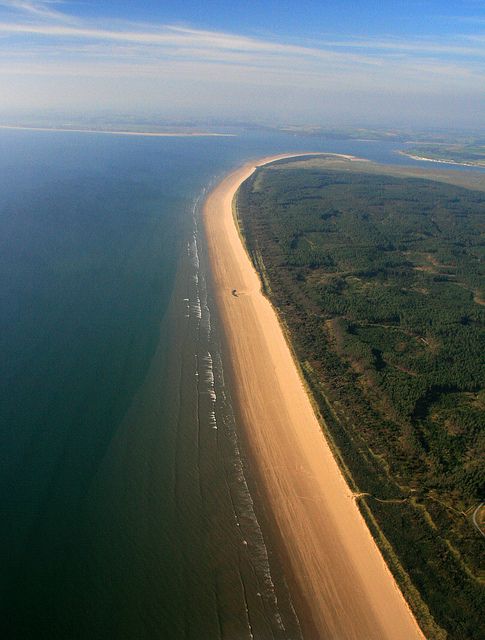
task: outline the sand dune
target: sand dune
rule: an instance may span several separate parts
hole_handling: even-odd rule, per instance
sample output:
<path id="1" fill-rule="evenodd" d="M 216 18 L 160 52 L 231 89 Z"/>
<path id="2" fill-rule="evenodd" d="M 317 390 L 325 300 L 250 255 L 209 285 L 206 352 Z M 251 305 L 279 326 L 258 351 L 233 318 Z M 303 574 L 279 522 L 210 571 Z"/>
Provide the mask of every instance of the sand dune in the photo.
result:
<path id="1" fill-rule="evenodd" d="M 299 609 L 309 640 L 320 638 L 336 640 L 412 640 L 424 637 L 383 559 L 357 507 L 353 496 L 334 459 L 317 420 L 273 308 L 261 292 L 259 279 L 240 240 L 232 214 L 233 197 L 239 186 L 254 170 L 254 164 L 248 164 L 226 177 L 208 196 L 203 213 L 217 300 L 228 345 L 244 429 L 280 539 L 300 601 Z M 261 164 L 284 156 L 262 159 Z M 231 294 L 235 288 L 240 293 L 237 297 Z"/>

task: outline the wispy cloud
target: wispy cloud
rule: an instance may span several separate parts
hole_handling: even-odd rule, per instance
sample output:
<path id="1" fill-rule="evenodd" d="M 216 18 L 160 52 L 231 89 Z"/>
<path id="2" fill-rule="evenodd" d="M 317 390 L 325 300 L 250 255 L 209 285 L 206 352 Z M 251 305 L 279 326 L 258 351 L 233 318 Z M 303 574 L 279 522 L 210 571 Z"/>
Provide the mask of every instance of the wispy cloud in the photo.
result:
<path id="1" fill-rule="evenodd" d="M 69 17 L 64 10 L 68 5 L 58 2 L 29 2 L 21 0 L 0 0 L 0 74 L 10 86 L 4 95 L 15 96 L 15 86 L 22 86 L 21 96 L 28 94 L 28 77 L 50 79 L 50 93 L 56 98 L 55 79 L 62 76 L 69 79 L 82 78 L 91 100 L 97 93 L 109 91 L 94 80 L 107 77 L 114 83 L 118 77 L 138 88 L 137 94 L 141 96 L 140 86 L 146 78 L 146 91 L 160 102 L 191 95 L 195 85 L 202 94 L 201 86 L 215 103 L 219 100 L 240 102 L 241 91 L 235 87 L 254 88 L 254 101 L 269 102 L 271 95 L 307 106 L 311 98 L 313 111 L 334 92 L 350 96 L 367 94 L 370 100 L 377 100 L 376 94 L 390 96 L 395 100 L 404 95 L 485 95 L 485 34 L 461 35 L 445 38 L 421 36 L 405 40 L 391 37 L 338 39 L 329 36 L 317 41 L 290 41 L 166 24 L 153 25 L 116 21 L 101 23 Z M 41 84 L 32 82 L 38 95 L 42 93 Z M 112 88 L 112 100 L 116 102 L 116 92 Z"/>
<path id="2" fill-rule="evenodd" d="M 56 10 L 54 6 L 63 4 L 62 0 L 41 0 L 37 1 L 19 0 L 0 0 L 0 7 L 3 7 L 9 10 L 14 14 L 26 14 L 38 18 L 44 19 L 68 21 L 72 19 L 64 12 Z"/>
<path id="3" fill-rule="evenodd" d="M 405 53 L 418 55 L 425 54 L 429 54 L 439 56 L 474 57 L 482 58 L 485 57 L 485 48 L 476 44 L 485 41 L 485 35 L 481 36 L 473 36 L 463 35 L 453 38 L 441 39 L 417 38 L 412 40 L 392 39 L 383 40 L 381 39 L 361 39 L 334 41 L 336 40 L 327 41 L 324 45 L 337 49 L 346 49 L 390 53 Z"/>
<path id="4" fill-rule="evenodd" d="M 338 59 L 365 65 L 382 65 L 386 60 L 404 53 L 412 57 L 435 56 L 438 60 L 442 55 L 460 57 L 485 57 L 485 49 L 481 44 L 481 39 L 477 37 L 478 46 L 470 46 L 471 38 L 467 38 L 468 46 L 435 42 L 387 40 L 353 40 L 337 41 L 333 40 L 321 41 L 318 46 L 297 45 L 228 33 L 193 29 L 170 25 L 162 25 L 156 28 L 137 25 L 138 29 L 108 29 L 89 26 L 75 26 L 53 23 L 38 23 L 0 22 L 0 33 L 13 36 L 24 35 L 60 41 L 62 47 L 69 40 L 100 41 L 110 45 L 115 42 L 126 43 L 163 48 L 173 51 L 190 51 L 211 58 L 216 54 L 224 55 L 231 53 L 254 55 L 261 54 L 284 57 L 290 56 L 317 60 L 330 61 Z"/>

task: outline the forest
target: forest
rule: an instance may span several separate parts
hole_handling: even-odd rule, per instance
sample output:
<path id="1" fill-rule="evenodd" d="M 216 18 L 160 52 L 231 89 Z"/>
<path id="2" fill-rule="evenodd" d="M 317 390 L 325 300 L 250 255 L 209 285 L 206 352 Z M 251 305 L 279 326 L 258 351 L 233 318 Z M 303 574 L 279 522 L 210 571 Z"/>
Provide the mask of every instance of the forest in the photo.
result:
<path id="1" fill-rule="evenodd" d="M 323 428 L 367 522 L 428 638 L 471 640 L 484 638 L 484 539 L 472 517 L 484 499 L 485 454 L 485 192 L 414 176 L 397 175 L 382 169 L 343 168 L 320 161 L 285 160 L 262 167 L 239 188 L 236 204 L 237 222 L 262 281 L 263 289 L 274 305 L 294 349 L 302 373 L 318 407 Z"/>

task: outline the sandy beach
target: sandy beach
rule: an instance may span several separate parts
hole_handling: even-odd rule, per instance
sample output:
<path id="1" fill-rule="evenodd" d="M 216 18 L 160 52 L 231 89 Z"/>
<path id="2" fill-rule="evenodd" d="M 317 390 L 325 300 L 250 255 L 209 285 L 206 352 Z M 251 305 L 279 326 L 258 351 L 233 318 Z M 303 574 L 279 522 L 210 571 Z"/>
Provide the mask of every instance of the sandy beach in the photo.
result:
<path id="1" fill-rule="evenodd" d="M 204 221 L 214 282 L 214 288 L 227 342 L 239 408 L 245 434 L 283 551 L 297 594 L 298 609 L 309 640 L 320 638 L 336 640 L 409 640 L 424 638 L 358 509 L 351 491 L 342 475 L 326 441 L 273 308 L 261 292 L 260 282 L 238 234 L 232 211 L 233 199 L 238 187 L 255 169 L 255 164 L 248 164 L 228 175 L 209 195 L 204 208 Z M 260 160 L 259 165 L 287 156 L 276 156 Z"/>

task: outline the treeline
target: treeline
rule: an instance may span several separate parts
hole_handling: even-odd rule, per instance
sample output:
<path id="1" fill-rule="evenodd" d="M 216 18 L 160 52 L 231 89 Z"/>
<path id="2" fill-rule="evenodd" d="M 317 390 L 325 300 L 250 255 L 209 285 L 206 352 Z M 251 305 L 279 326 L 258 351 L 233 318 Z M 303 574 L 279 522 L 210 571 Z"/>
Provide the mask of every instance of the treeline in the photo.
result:
<path id="1" fill-rule="evenodd" d="M 485 194 L 434 181 L 316 168 L 298 168 L 298 162 L 285 162 L 259 169 L 239 190 L 237 205 L 239 221 L 255 264 L 264 277 L 267 290 L 290 332 L 305 375 L 319 405 L 332 442 L 350 472 L 350 481 L 358 491 L 374 496 L 364 499 L 363 513 L 377 523 L 424 600 L 412 602 L 431 637 L 441 637 L 439 627 L 451 638 L 481 638 L 480 606 L 484 604 L 479 566 L 483 555 L 483 540 L 469 517 L 484 495 L 485 413 Z"/>

